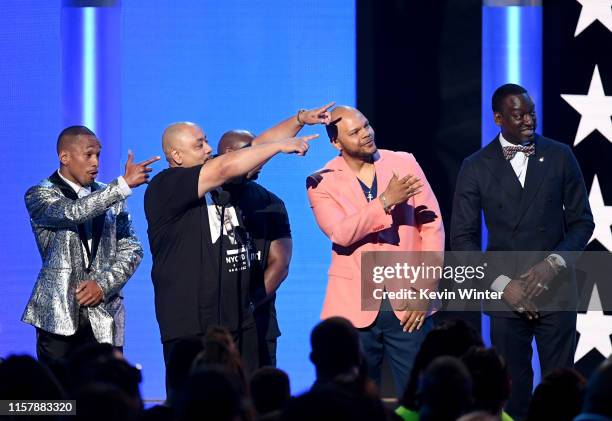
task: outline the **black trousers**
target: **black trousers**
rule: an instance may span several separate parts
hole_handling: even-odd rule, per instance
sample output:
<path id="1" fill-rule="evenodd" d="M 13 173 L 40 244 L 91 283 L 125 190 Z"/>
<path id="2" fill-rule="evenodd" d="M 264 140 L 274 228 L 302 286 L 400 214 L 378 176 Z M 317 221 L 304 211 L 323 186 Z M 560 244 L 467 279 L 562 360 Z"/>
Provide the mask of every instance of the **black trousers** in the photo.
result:
<path id="1" fill-rule="evenodd" d="M 511 395 L 505 409 L 516 421 L 520 421 L 526 418 L 533 387 L 532 350 L 532 341 L 535 336 L 540 363 L 542 378 L 556 368 L 573 368 L 576 343 L 576 312 L 552 312 L 542 314 L 539 319 L 529 321 L 526 317 L 497 317 L 493 315 L 490 320 L 491 343 L 500 352 L 507 362 L 512 381 Z"/>
<path id="2" fill-rule="evenodd" d="M 55 366 L 64 362 L 72 351 L 84 345 L 97 343 L 90 325 L 89 321 L 82 317 L 79 321 L 79 326 L 75 334 L 67 336 L 51 333 L 36 327 L 36 348 L 38 360 L 43 363 L 51 367 Z"/>
<path id="3" fill-rule="evenodd" d="M 259 367 L 276 367 L 277 363 L 276 357 L 277 343 L 277 338 L 265 338 L 260 335 L 258 339 L 259 361 Z"/>
<path id="4" fill-rule="evenodd" d="M 90 324 L 87 318 L 82 317 L 79 321 L 79 326 L 75 334 L 67 336 L 51 333 L 36 327 L 36 350 L 38 360 L 49 367 L 57 376 L 62 377 L 62 366 L 74 350 L 86 345 L 98 343 L 94 335 Z M 123 352 L 123 347 L 115 347 L 119 352 Z"/>
<path id="5" fill-rule="evenodd" d="M 253 314 L 257 330 L 258 340 L 259 363 L 259 367 L 276 367 L 277 362 L 276 355 L 278 338 L 281 334 L 278 326 L 277 315 L 275 305 L 276 295 L 253 310 Z"/>

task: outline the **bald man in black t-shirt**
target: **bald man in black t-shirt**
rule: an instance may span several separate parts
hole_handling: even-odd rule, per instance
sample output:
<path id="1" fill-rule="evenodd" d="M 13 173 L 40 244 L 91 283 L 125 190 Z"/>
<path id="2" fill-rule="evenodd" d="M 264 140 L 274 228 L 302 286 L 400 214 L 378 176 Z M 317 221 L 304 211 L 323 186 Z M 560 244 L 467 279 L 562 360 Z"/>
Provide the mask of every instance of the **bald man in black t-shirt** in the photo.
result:
<path id="1" fill-rule="evenodd" d="M 254 326 L 249 326 L 252 317 L 248 292 L 248 243 L 234 213 L 217 194 L 217 188 L 233 178 L 246 174 L 280 152 L 304 155 L 308 149 L 308 141 L 319 136 L 314 135 L 297 138 L 291 138 L 304 124 L 299 115 L 311 115 L 310 111 L 300 111 L 297 116 L 293 116 L 266 131 L 253 142 L 254 146 L 210 160 L 211 149 L 201 128 L 193 123 L 185 122 L 172 124 L 165 129 L 162 140 L 164 153 L 170 167 L 156 175 L 151 181 L 145 194 L 145 212 L 148 223 L 148 235 L 153 261 L 152 276 L 155 294 L 155 308 L 164 349 L 164 358 L 166 363 L 174 345 L 180 338 L 204 335 L 209 327 L 219 325 L 226 327 L 232 332 L 248 370 L 256 369 L 258 360 Z M 329 115 L 316 116 L 317 122 L 327 122 Z M 222 284 L 220 289 L 218 283 L 220 270 Z M 219 255 L 223 266 L 219 271 Z"/>

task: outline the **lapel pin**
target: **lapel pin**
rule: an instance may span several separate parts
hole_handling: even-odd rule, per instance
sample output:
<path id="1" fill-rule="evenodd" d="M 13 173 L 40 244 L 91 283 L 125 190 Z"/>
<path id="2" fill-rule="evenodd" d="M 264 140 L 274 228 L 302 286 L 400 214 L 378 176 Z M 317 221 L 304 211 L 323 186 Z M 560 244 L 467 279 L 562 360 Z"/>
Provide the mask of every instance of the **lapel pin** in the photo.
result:
<path id="1" fill-rule="evenodd" d="M 544 162 L 544 157 L 540 157 L 539 160 L 540 162 Z"/>

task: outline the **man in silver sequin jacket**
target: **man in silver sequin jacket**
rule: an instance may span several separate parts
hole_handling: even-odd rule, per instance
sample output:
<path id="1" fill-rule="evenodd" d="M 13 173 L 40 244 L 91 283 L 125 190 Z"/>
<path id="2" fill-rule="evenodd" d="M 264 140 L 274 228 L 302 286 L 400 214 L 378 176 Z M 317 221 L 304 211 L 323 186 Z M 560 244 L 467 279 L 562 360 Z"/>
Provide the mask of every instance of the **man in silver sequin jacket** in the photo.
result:
<path id="1" fill-rule="evenodd" d="M 143 250 L 132 228 L 125 201 L 134 188 L 145 183 L 151 170 L 147 165 L 157 161 L 159 156 L 137 164 L 133 163 L 133 155 L 129 154 L 125 174 L 107 185 L 95 181 L 99 165 L 100 143 L 92 131 L 83 126 L 71 126 L 60 133 L 57 146 L 60 169 L 25 193 L 25 201 L 36 241 L 42 260 L 42 268 L 39 273 L 31 296 L 22 317 L 23 321 L 36 327 L 37 351 L 38 359 L 52 366 L 66 358 L 71 350 L 88 343 L 109 343 L 121 350 L 124 341 L 125 313 L 121 289 L 136 270 L 143 256 Z"/>

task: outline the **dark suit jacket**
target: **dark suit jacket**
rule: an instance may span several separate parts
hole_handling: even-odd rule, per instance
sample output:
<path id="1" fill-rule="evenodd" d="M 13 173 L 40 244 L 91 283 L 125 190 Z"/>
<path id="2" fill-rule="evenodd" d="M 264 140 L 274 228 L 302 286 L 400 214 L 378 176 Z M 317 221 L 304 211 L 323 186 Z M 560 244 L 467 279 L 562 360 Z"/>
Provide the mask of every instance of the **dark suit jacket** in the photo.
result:
<path id="1" fill-rule="evenodd" d="M 480 216 L 483 211 L 488 233 L 487 252 L 518 252 L 514 253 L 493 253 L 493 268 L 489 266 L 486 288 L 501 273 L 513 279 L 523 273 L 540 260 L 552 253 L 557 253 L 565 259 L 568 269 L 561 272 L 551 285 L 551 290 L 542 295 L 540 303 L 554 309 L 561 308 L 570 310 L 576 306 L 576 291 L 575 276 L 572 267 L 579 251 L 584 249 L 594 229 L 594 225 L 584 181 L 575 157 L 568 146 L 542 136 L 536 136 L 536 153 L 529 158 L 524 189 L 510 164 L 504 157 L 498 136 L 485 147 L 464 160 L 458 177 L 454 200 L 451 227 L 451 246 L 454 251 L 480 251 Z"/>

